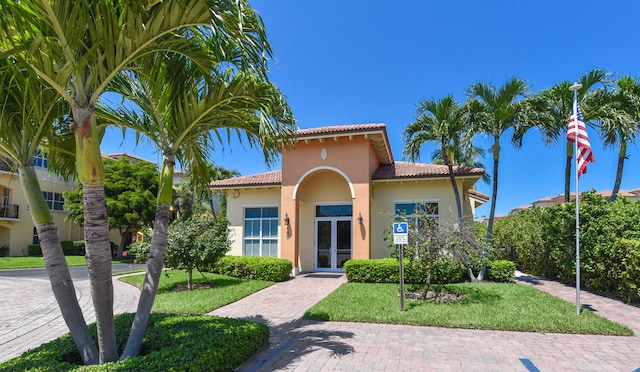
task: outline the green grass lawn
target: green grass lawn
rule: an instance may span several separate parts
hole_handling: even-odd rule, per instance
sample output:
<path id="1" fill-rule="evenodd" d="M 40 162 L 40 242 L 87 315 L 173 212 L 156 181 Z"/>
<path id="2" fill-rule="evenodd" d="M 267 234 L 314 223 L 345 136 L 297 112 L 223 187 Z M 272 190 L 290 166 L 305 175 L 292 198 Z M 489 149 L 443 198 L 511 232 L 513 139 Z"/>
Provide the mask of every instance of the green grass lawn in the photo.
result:
<path id="1" fill-rule="evenodd" d="M 192 314 L 205 314 L 215 309 L 238 300 L 273 284 L 273 282 L 241 279 L 209 273 L 202 273 L 207 279 L 205 280 L 200 272 L 194 271 L 193 276 L 194 283 L 202 284 L 208 281 L 214 284 L 212 288 L 175 291 L 175 286 L 187 284 L 187 273 L 183 270 L 166 270 L 161 276 L 158 292 L 153 307 L 153 312 Z M 121 277 L 121 280 L 141 288 L 144 278 L 144 274 Z"/>
<path id="2" fill-rule="evenodd" d="M 9 269 L 36 268 L 44 268 L 45 266 L 43 257 L 37 256 L 25 256 L 23 257 L 0 257 L 0 270 Z M 65 258 L 69 266 L 82 266 L 86 265 L 86 258 L 83 256 L 66 256 Z"/>
<path id="3" fill-rule="evenodd" d="M 458 328 L 564 333 L 611 335 L 633 335 L 631 329 L 584 310 L 579 317 L 575 312 L 575 305 L 526 285 L 501 283 L 459 284 L 451 284 L 443 287 L 449 291 L 463 294 L 465 299 L 452 303 L 435 303 L 413 300 L 405 300 L 405 312 L 400 312 L 399 285 L 391 284 L 345 283 L 326 298 L 307 311 L 304 317 L 308 319 L 363 322 L 404 324 Z"/>

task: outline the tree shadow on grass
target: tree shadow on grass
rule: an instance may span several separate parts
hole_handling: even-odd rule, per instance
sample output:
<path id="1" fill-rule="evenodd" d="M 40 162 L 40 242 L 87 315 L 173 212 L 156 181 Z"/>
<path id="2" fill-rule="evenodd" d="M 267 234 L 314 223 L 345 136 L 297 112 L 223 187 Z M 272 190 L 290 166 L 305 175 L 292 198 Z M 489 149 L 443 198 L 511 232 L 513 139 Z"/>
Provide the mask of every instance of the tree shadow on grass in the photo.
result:
<path id="1" fill-rule="evenodd" d="M 242 318 L 242 319 L 269 325 L 271 335 L 268 347 L 255 355 L 236 370 L 241 371 L 271 371 L 275 369 L 292 368 L 302 356 L 320 349 L 329 350 L 331 358 L 340 358 L 354 352 L 354 348 L 346 340 L 354 337 L 354 333 L 330 329 L 325 322 L 301 319 L 279 324 L 268 321 L 260 315 Z"/>

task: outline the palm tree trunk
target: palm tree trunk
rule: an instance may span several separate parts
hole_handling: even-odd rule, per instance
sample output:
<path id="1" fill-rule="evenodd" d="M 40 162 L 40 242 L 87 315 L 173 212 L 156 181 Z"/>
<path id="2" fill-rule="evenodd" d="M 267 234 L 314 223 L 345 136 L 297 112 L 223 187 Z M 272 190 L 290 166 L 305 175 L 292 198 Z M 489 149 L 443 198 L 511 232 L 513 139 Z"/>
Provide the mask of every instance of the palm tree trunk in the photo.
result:
<path id="1" fill-rule="evenodd" d="M 100 138 L 96 120 L 94 107 L 86 101 L 87 97 L 78 94 L 80 99 L 85 101 L 76 101 L 72 106 L 74 122 L 77 127 L 75 131 L 76 153 L 76 162 L 79 182 L 83 185 L 84 227 L 84 232 L 86 247 L 87 265 L 89 272 L 91 291 L 96 318 L 100 363 L 104 363 L 118 360 L 118 353 L 113 312 L 113 293 L 111 251 L 104 188 L 104 170 L 99 146 Z"/>
<path id="2" fill-rule="evenodd" d="M 495 213 L 497 198 L 498 187 L 499 173 L 499 162 L 500 148 L 499 137 L 494 137 L 493 154 L 493 158 L 494 162 L 493 167 L 493 182 L 490 213 L 488 224 L 486 237 L 485 244 L 487 250 L 483 253 L 486 257 L 488 254 L 488 249 L 490 245 L 492 236 L 492 232 L 495 218 Z M 486 269 L 486 265 L 481 268 L 477 279 L 481 282 L 484 278 Z"/>
<path id="3" fill-rule="evenodd" d="M 570 201 L 570 190 L 571 176 L 572 162 L 574 146 L 572 142 L 567 141 L 566 148 L 566 153 L 565 176 L 564 198 L 566 204 Z"/>
<path id="4" fill-rule="evenodd" d="M 493 182 L 490 213 L 485 244 L 486 242 L 487 248 L 491 242 L 492 231 L 495 217 L 495 213 L 497 198 L 498 187 L 499 173 L 499 162 L 500 148 L 499 137 L 494 137 L 493 154 L 493 158 L 494 162 L 493 167 Z"/>
<path id="5" fill-rule="evenodd" d="M 52 216 L 44 198 L 33 166 L 19 167 L 19 174 L 22 185 L 29 207 L 30 212 L 35 223 L 45 263 L 46 271 L 49 278 L 53 293 L 59 306 L 63 318 L 69 329 L 75 344 L 85 365 L 90 365 L 99 363 L 98 350 L 90 334 L 76 296 L 74 285 L 61 247 L 57 229 L 53 222 Z"/>
<path id="6" fill-rule="evenodd" d="M 141 293 L 136 313 L 125 348 L 121 356 L 121 360 L 138 356 L 140 352 L 145 331 L 158 288 L 158 286 L 166 252 L 168 233 L 168 227 L 170 220 L 170 205 L 172 197 L 174 158 L 173 156 L 165 157 L 163 164 L 163 168 L 160 177 L 160 185 L 158 197 L 158 204 L 154 224 L 153 232 L 147 266 L 147 271 Z"/>
<path id="7" fill-rule="evenodd" d="M 94 186 L 83 185 L 84 224 L 87 264 L 91 286 L 91 292 L 96 318 L 98 333 L 98 345 L 100 352 L 100 364 L 118 360 L 118 353 L 115 330 L 113 306 L 113 297 L 112 268 L 110 242 L 108 234 L 107 214 L 105 201 L 104 186 L 100 185 Z"/>
<path id="8" fill-rule="evenodd" d="M 455 198 L 457 209 L 457 213 L 459 225 L 461 228 L 463 223 L 462 210 L 460 195 L 457 185 L 455 176 L 453 172 L 453 167 L 451 164 L 447 164 L 449 171 L 449 176 L 452 186 Z"/>
<path id="9" fill-rule="evenodd" d="M 623 173 L 624 163 L 626 156 L 626 142 L 621 141 L 620 148 L 618 156 L 618 161 L 617 166 L 616 177 L 610 200 L 612 202 L 616 200 L 620 187 Z"/>

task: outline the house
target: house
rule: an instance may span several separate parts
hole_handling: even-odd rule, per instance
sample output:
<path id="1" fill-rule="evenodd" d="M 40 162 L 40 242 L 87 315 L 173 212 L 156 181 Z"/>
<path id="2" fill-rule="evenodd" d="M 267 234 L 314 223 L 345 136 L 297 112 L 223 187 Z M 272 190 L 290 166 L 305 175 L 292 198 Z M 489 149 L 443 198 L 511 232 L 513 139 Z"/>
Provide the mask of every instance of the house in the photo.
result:
<path id="1" fill-rule="evenodd" d="M 383 230 L 389 229 L 395 213 L 414 213 L 417 203 L 422 203 L 432 216 L 444 220 L 454 220 L 458 214 L 447 166 L 394 161 L 385 124 L 357 124 L 298 130 L 295 148 L 282 150 L 282 170 L 243 176 L 212 182 L 210 186 L 212 191 L 227 194 L 227 217 L 230 222 L 232 245 L 230 255 L 277 256 L 293 262 L 294 275 L 302 271 L 342 271 L 345 260 L 389 257 L 390 251 L 382 237 Z M 472 220 L 476 207 L 488 201 L 489 197 L 471 189 L 485 172 L 479 168 L 453 167 L 463 206 L 463 215 Z"/>
<path id="2" fill-rule="evenodd" d="M 546 207 L 556 205 L 560 205 L 564 204 L 564 194 L 559 194 L 554 196 L 548 196 L 534 201 L 529 205 L 522 206 L 512 209 L 509 214 L 513 214 L 518 212 L 524 210 L 528 209 L 532 207 Z M 625 197 L 631 201 L 635 201 L 640 200 L 640 187 L 632 190 L 619 190 L 617 195 L 620 197 Z M 604 190 L 595 193 L 609 200 L 612 194 L 612 190 Z M 575 200 L 575 192 L 571 192 L 569 197 L 571 201 Z"/>
<path id="3" fill-rule="evenodd" d="M 9 247 L 8 256 L 23 256 L 28 255 L 28 246 L 39 242 L 33 221 L 28 209 L 27 202 L 18 176 L 7 162 L 0 160 L 0 194 L 2 198 L 0 202 L 0 247 L 5 246 Z M 60 240 L 83 240 L 83 229 L 70 221 L 65 220 L 68 214 L 63 208 L 65 203 L 62 193 L 66 191 L 72 191 L 76 186 L 74 181 L 67 182 L 48 172 L 48 160 L 46 154 L 37 154 L 34 159 L 34 165 L 42 191 L 52 213 L 55 224 L 58 228 Z M 114 160 L 126 158 L 133 163 L 142 161 L 156 164 L 148 160 L 128 153 L 103 154 L 102 157 Z M 119 231 L 113 228 L 110 232 L 110 239 L 118 245 L 121 239 Z M 125 239 L 131 241 L 136 237 L 137 229 L 130 228 Z M 178 171 L 177 181 L 174 177 L 174 184 L 182 182 L 184 175 L 183 171 Z"/>
<path id="4" fill-rule="evenodd" d="M 0 246 L 8 247 L 8 256 L 24 256 L 28 254 L 28 246 L 39 242 L 33 220 L 29 212 L 28 204 L 17 173 L 14 173 L 9 164 L 5 161 L 0 160 L 0 192 L 2 196 L 0 203 Z M 38 153 L 34 159 L 34 165 L 43 194 L 50 209 L 61 240 L 80 240 L 83 236 L 82 230 L 71 221 L 64 221 L 68 213 L 63 209 L 64 203 L 63 192 L 73 190 L 74 184 L 63 180 L 48 172 L 48 160 L 46 154 Z"/>

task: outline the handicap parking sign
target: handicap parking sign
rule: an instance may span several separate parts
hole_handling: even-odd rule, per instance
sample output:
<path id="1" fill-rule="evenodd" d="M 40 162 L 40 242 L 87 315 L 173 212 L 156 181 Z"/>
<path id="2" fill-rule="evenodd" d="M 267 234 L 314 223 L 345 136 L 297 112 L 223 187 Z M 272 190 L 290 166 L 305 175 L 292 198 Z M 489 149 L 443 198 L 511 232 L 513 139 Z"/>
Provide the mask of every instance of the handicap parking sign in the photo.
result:
<path id="1" fill-rule="evenodd" d="M 393 223 L 394 244 L 408 244 L 408 223 L 404 222 L 402 223 Z"/>

